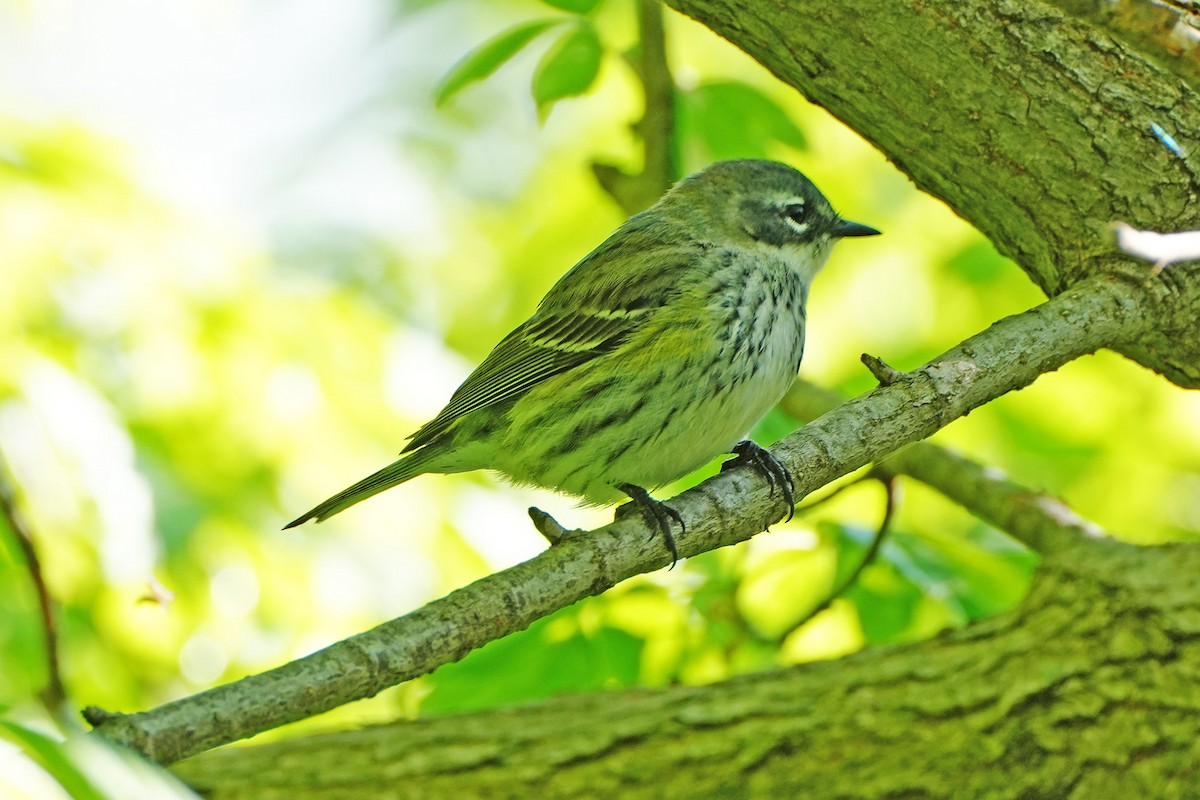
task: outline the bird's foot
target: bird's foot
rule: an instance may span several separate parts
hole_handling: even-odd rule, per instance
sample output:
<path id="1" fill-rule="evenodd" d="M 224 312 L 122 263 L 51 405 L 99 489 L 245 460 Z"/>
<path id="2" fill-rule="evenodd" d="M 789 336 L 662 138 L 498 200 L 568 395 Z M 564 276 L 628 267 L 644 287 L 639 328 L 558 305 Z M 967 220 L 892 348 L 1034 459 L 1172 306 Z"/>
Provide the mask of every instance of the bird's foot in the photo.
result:
<path id="1" fill-rule="evenodd" d="M 745 465 L 752 467 L 761 473 L 766 478 L 772 495 L 779 487 L 787 507 L 787 516 L 784 521 L 789 521 L 793 518 L 795 506 L 795 485 L 790 471 L 769 451 L 752 441 L 744 440 L 733 447 L 735 458 L 725 461 L 720 468 L 722 472 Z"/>
<path id="2" fill-rule="evenodd" d="M 678 523 L 681 534 L 686 532 L 686 526 L 679 512 L 654 498 L 644 488 L 630 484 L 618 484 L 614 487 L 629 496 L 631 502 L 618 507 L 614 515 L 617 520 L 623 518 L 636 509 L 640 512 L 647 526 L 657 529 L 672 557 L 671 569 L 678 562 L 678 550 L 672 527 L 672 522 Z"/>

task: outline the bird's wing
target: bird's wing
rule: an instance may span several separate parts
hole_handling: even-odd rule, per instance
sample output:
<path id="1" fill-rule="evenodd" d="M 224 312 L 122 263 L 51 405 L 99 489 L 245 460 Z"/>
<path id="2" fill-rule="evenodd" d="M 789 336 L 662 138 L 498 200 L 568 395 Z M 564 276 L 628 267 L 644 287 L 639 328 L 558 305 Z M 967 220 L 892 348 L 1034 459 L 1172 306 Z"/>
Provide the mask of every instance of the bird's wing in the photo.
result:
<path id="1" fill-rule="evenodd" d="M 678 275 L 695 260 L 697 244 L 682 240 L 661 218 L 649 213 L 634 216 L 555 284 L 540 304 L 534 316 L 503 339 L 452 396 L 446 407 L 431 421 L 414 433 L 402 453 L 424 446 L 449 430 L 456 421 L 475 410 L 518 398 L 542 382 L 614 350 L 649 319 L 654 312 L 679 294 Z M 627 259 L 637 259 L 638 269 L 628 269 Z"/>
<path id="2" fill-rule="evenodd" d="M 540 313 L 513 331 L 500 343 L 455 392 L 446 406 L 434 419 L 415 432 L 403 452 L 407 452 L 427 444 L 449 429 L 456 420 L 475 410 L 519 397 L 543 381 L 613 350 L 644 322 L 652 307 L 641 307 L 630 311 L 582 310 L 576 312 Z"/>

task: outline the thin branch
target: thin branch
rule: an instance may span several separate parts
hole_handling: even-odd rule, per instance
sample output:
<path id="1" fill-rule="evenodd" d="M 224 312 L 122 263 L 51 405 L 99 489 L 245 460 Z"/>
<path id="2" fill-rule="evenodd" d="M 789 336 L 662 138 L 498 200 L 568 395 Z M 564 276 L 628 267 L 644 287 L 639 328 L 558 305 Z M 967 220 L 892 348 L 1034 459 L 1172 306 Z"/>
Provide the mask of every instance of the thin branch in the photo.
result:
<path id="1" fill-rule="evenodd" d="M 1098 538 L 1108 536 L 1098 525 L 1078 515 L 1059 500 L 1011 481 L 997 468 L 986 466 L 932 443 L 920 442 L 904 449 L 879 464 L 873 472 L 907 475 L 928 485 L 982 520 L 1005 532 L 1032 549 L 1044 554 L 1070 546 L 1081 537 Z M 803 381 L 797 381 L 781 406 L 796 419 L 809 420 L 822 416 L 845 400 L 841 395 Z"/>
<path id="2" fill-rule="evenodd" d="M 898 454 L 886 462 L 886 466 L 927 484 L 984 521 L 1005 532 L 1037 552 L 1047 555 L 1070 547 L 1081 538 L 1107 538 L 1108 534 L 1098 525 L 1080 516 L 1060 500 L 1009 480 L 1001 470 L 983 465 L 950 451 L 943 451 L 939 458 L 929 458 L 928 449 L 934 446 L 921 444 Z"/>
<path id="3" fill-rule="evenodd" d="M 886 505 L 884 513 L 876 532 L 863 555 L 853 570 L 837 585 L 796 624 L 793 629 L 802 627 L 831 605 L 833 601 L 840 597 L 854 585 L 866 567 L 873 563 L 878 554 L 898 507 L 900 499 L 899 479 L 894 475 L 887 477 L 872 474 L 871 479 L 877 479 L 885 488 Z"/>
<path id="4" fill-rule="evenodd" d="M 536 530 L 543 535 L 550 545 L 558 544 L 564 536 L 569 535 L 573 532 L 582 532 L 577 530 L 573 531 L 564 527 L 550 514 L 539 508 L 530 506 L 527 511 Z"/>
<path id="5" fill-rule="evenodd" d="M 674 136 L 675 130 L 675 86 L 667 59 L 663 9 L 660 0 L 638 0 L 639 55 L 635 68 L 642 86 L 644 101 L 643 117 L 633 126 L 643 141 L 643 165 L 640 173 L 630 174 L 609 164 L 593 164 L 593 171 L 602 188 L 630 215 L 640 212 L 655 202 L 671 185 L 677 177 Z"/>
<path id="6" fill-rule="evenodd" d="M 641 54 L 639 74 L 643 87 L 645 107 L 643 117 L 638 126 L 644 149 L 644 161 L 642 177 L 652 202 L 668 188 L 678 175 L 675 154 L 675 86 L 667 58 L 664 12 L 660 0 L 639 0 L 639 24 L 641 35 Z"/>
<path id="7" fill-rule="evenodd" d="M 897 381 L 903 377 L 903 373 L 895 369 L 878 357 L 863 352 L 860 358 L 862 362 L 879 382 L 882 385 L 888 385 Z"/>
<path id="8" fill-rule="evenodd" d="M 14 488 L 6 467 L 7 461 L 0 451 L 0 516 L 13 535 L 24 556 L 39 606 L 45 648 L 46 684 L 39 694 L 42 704 L 53 717 L 60 718 L 64 715 L 67 704 L 67 695 L 61 673 L 56 619 L 52 600 L 44 575 L 33 536 L 22 515 L 16 506 Z"/>
<path id="9" fill-rule="evenodd" d="M 533 559 L 478 581 L 407 615 L 281 667 L 169 703 L 154 710 L 105 719 L 97 728 L 103 735 L 130 746 L 160 762 L 169 762 L 376 694 L 400 682 L 422 675 L 582 598 L 598 594 L 628 577 L 666 566 L 672 560 L 660 536 L 653 535 L 636 515 L 582 535 L 569 536 Z M 804 496 L 838 478 L 920 440 L 973 409 L 1107 343 L 1135 336 L 1154 320 L 1148 310 L 1155 301 L 1143 285 L 1091 279 L 1033 309 L 997 323 L 910 374 L 908 379 L 855 398 L 777 443 L 772 452 L 796 477 L 796 496 Z M 747 540 L 781 516 L 766 478 L 752 470 L 730 470 L 668 501 L 687 525 L 677 544 L 682 557 Z"/>

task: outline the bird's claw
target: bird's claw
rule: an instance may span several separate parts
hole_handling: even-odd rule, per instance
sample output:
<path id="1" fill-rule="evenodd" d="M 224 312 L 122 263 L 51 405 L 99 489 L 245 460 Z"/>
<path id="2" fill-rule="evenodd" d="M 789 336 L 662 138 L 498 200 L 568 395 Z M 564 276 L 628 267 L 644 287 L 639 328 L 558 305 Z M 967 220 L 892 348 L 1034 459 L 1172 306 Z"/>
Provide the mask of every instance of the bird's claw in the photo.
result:
<path id="1" fill-rule="evenodd" d="M 787 516 L 783 521 L 788 522 L 794 517 L 795 501 L 795 486 L 793 478 L 788 468 L 768 450 L 749 440 L 743 440 L 733 447 L 735 458 L 725 461 L 720 468 L 722 472 L 745 465 L 755 469 L 766 478 L 771 495 L 775 493 L 776 488 L 780 489 L 788 510 Z"/>
<path id="2" fill-rule="evenodd" d="M 617 484 L 616 488 L 630 497 L 631 502 L 616 508 L 615 518 L 619 519 L 625 517 L 635 508 L 640 512 L 647 526 L 657 529 L 672 557 L 670 568 L 674 568 L 679 556 L 676 541 L 671 525 L 672 521 L 679 524 L 681 534 L 686 532 L 686 526 L 681 515 L 673 508 L 653 498 L 644 488 L 630 484 Z"/>

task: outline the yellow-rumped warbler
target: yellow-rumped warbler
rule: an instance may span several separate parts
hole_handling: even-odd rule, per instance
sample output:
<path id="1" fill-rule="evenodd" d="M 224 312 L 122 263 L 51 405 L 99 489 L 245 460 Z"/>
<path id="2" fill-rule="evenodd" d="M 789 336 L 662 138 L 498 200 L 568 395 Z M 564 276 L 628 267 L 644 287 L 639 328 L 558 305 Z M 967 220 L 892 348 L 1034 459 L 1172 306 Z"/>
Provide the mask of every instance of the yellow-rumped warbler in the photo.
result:
<path id="1" fill-rule="evenodd" d="M 322 519 L 420 474 L 495 469 L 516 482 L 551 488 L 600 506 L 629 496 L 662 531 L 670 550 L 675 551 L 670 519 L 683 523 L 674 511 L 649 497 L 647 491 L 683 476 L 725 452 L 761 468 L 791 503 L 791 477 L 764 449 L 739 439 L 782 398 L 797 373 L 804 345 L 806 300 L 811 282 L 838 238 L 879 234 L 874 228 L 841 219 L 811 181 L 787 165 L 758 159 L 719 162 L 677 183 L 653 208 L 632 217 L 552 286 L 531 318 L 506 336 L 453 394 L 443 411 L 412 435 L 402 458 L 323 502 L 286 526 Z"/>

